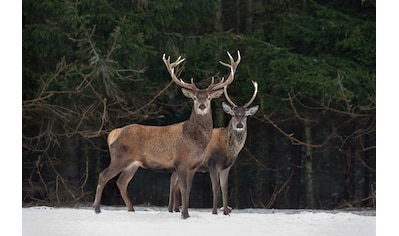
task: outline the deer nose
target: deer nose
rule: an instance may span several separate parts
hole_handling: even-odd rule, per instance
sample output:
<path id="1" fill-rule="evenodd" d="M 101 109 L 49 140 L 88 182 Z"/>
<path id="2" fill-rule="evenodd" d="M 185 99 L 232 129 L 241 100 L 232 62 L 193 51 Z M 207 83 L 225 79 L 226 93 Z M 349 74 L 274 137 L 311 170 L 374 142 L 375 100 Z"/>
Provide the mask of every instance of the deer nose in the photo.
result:
<path id="1" fill-rule="evenodd" d="M 235 126 L 239 129 L 242 129 L 243 128 L 243 124 L 241 123 L 239 123 Z"/>
<path id="2" fill-rule="evenodd" d="M 200 104 L 199 107 L 199 109 L 203 110 L 207 107 L 203 104 Z"/>

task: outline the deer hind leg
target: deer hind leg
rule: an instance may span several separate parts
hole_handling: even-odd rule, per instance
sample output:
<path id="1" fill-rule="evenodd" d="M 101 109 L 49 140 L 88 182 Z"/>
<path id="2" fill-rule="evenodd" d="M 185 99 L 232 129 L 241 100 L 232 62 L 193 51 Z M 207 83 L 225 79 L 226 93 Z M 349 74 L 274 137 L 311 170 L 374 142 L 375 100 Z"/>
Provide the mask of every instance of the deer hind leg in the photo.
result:
<path id="1" fill-rule="evenodd" d="M 99 213 L 101 212 L 100 208 L 100 204 L 104 187 L 108 181 L 114 177 L 122 171 L 125 167 L 125 166 L 115 164 L 111 158 L 111 162 L 110 166 L 105 169 L 99 174 L 98 183 L 96 191 L 95 199 L 93 204 L 93 208 L 95 208 L 95 213 Z"/>
<path id="2" fill-rule="evenodd" d="M 224 215 L 229 215 L 229 214 L 231 211 L 232 210 L 228 208 L 228 177 L 231 166 L 223 170 L 220 170 L 220 183 L 222 192 L 223 204 L 223 211 Z"/>
<path id="3" fill-rule="evenodd" d="M 173 208 L 174 196 L 173 191 L 174 193 L 175 176 L 173 176 L 177 173 L 175 172 L 173 172 L 170 178 L 170 188 L 169 195 L 168 210 L 169 212 L 173 212 Z"/>
<path id="4" fill-rule="evenodd" d="M 123 170 L 118 179 L 117 182 L 116 182 L 126 206 L 127 206 L 128 211 L 134 211 L 134 209 L 131 201 L 128 195 L 127 188 L 128 185 L 130 181 L 133 177 L 140 166 L 140 165 L 134 162 L 127 167 Z"/>
<path id="5" fill-rule="evenodd" d="M 179 194 L 178 177 L 177 172 L 173 172 L 170 178 L 170 191 L 169 198 L 168 211 L 171 212 L 175 211 L 176 212 L 180 212 L 179 207 Z"/>
<path id="6" fill-rule="evenodd" d="M 216 168 L 212 166 L 209 167 L 209 172 L 211 180 L 213 193 L 213 205 L 212 214 L 217 214 L 217 203 L 219 191 L 219 183 L 218 174 Z"/>

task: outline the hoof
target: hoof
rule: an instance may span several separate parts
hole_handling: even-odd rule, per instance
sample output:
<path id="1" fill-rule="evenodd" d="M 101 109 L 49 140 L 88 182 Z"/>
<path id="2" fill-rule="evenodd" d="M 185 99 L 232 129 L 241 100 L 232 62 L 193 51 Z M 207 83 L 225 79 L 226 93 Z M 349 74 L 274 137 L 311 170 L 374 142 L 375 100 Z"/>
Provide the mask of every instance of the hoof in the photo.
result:
<path id="1" fill-rule="evenodd" d="M 94 207 L 95 209 L 95 213 L 97 214 L 101 213 L 101 211 L 99 207 Z"/>
<path id="2" fill-rule="evenodd" d="M 229 206 L 223 210 L 224 215 L 228 215 L 232 212 L 232 208 L 230 208 Z"/>
<path id="3" fill-rule="evenodd" d="M 182 214 L 181 217 L 182 219 L 186 219 L 190 216 L 188 214 L 186 215 L 187 214 Z"/>
<path id="4" fill-rule="evenodd" d="M 228 211 L 223 211 L 223 214 L 227 216 L 230 216 L 231 210 L 231 209 L 226 210 Z"/>
<path id="5" fill-rule="evenodd" d="M 179 208 L 175 208 L 174 211 L 176 212 L 180 212 L 180 209 Z"/>

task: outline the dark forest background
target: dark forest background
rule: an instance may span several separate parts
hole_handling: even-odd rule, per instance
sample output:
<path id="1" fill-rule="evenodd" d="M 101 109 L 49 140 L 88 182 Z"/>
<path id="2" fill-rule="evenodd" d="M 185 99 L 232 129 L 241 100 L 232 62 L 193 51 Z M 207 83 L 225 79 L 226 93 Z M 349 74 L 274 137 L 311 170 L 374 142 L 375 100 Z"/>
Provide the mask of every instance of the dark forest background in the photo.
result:
<path id="1" fill-rule="evenodd" d="M 228 62 L 227 50 L 236 58 L 238 49 L 242 57 L 234 82 L 229 86 L 229 94 L 239 105 L 248 101 L 253 91 L 251 80 L 259 82 L 259 93 L 253 105 L 260 104 L 260 110 L 248 120 L 248 135 L 246 143 L 230 173 L 229 180 L 229 205 L 234 208 L 309 208 L 332 209 L 354 207 L 375 207 L 376 195 L 376 3 L 372 0 L 301 0 L 207 0 L 199 1 L 177 0 L 83 1 L 23 0 L 22 135 L 22 201 L 25 206 L 42 204 L 58 206 L 93 203 L 99 173 L 110 164 L 106 138 L 111 129 L 133 123 L 153 125 L 168 125 L 189 119 L 192 104 L 171 80 L 161 57 L 165 53 L 175 60 L 180 54 L 187 59 L 177 72 L 186 82 L 192 77 L 202 88 L 208 85 L 212 76 L 218 79 L 229 73 L 218 61 Z M 170 174 L 140 169 L 128 187 L 134 205 L 145 204 L 167 206 Z M 211 207 L 212 197 L 209 174 L 197 173 L 194 178 L 190 207 Z M 112 179 L 105 188 L 102 203 L 112 205 L 124 205 L 116 184 Z M 222 97 L 212 101 L 215 127 L 226 127 L 230 118 L 221 108 Z"/>

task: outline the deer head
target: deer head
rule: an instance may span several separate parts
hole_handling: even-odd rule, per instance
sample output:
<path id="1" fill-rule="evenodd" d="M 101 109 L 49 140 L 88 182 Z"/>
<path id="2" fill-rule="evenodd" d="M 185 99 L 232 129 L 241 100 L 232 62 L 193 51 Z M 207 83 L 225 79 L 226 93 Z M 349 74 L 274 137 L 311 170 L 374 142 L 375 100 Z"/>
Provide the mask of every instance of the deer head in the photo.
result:
<path id="1" fill-rule="evenodd" d="M 256 96 L 257 92 L 258 85 L 257 82 L 252 81 L 254 88 L 254 92 L 252 98 L 243 106 L 238 106 L 232 101 L 228 95 L 227 91 L 227 87 L 224 88 L 224 93 L 227 101 L 230 103 L 231 107 L 227 104 L 223 102 L 222 104 L 223 108 L 224 111 L 228 114 L 232 116 L 232 118 L 230 122 L 230 124 L 234 130 L 241 132 L 241 131 L 246 130 L 246 125 L 247 117 L 252 115 L 256 113 L 259 107 L 258 105 L 254 106 L 255 107 L 248 108 L 248 107 L 254 100 Z"/>
<path id="2" fill-rule="evenodd" d="M 211 113 L 211 108 L 210 104 L 212 99 L 220 97 L 223 93 L 222 89 L 231 83 L 234 79 L 234 74 L 239 63 L 240 63 L 241 57 L 238 50 L 238 58 L 235 62 L 229 52 L 227 52 L 230 60 L 230 64 L 224 63 L 220 61 L 221 64 L 227 67 L 231 70 L 229 77 L 225 82 L 223 77 L 221 81 L 215 84 L 213 76 L 210 85 L 205 89 L 199 89 L 195 84 L 192 77 L 191 79 L 191 83 L 187 83 L 180 79 L 178 79 L 174 72 L 174 68 L 186 59 L 179 57 L 176 61 L 171 64 L 169 56 L 166 60 L 165 53 L 163 56 L 163 60 L 171 76 L 173 81 L 178 85 L 182 87 L 182 92 L 186 97 L 191 98 L 194 102 L 193 110 L 196 114 L 203 115 Z"/>

